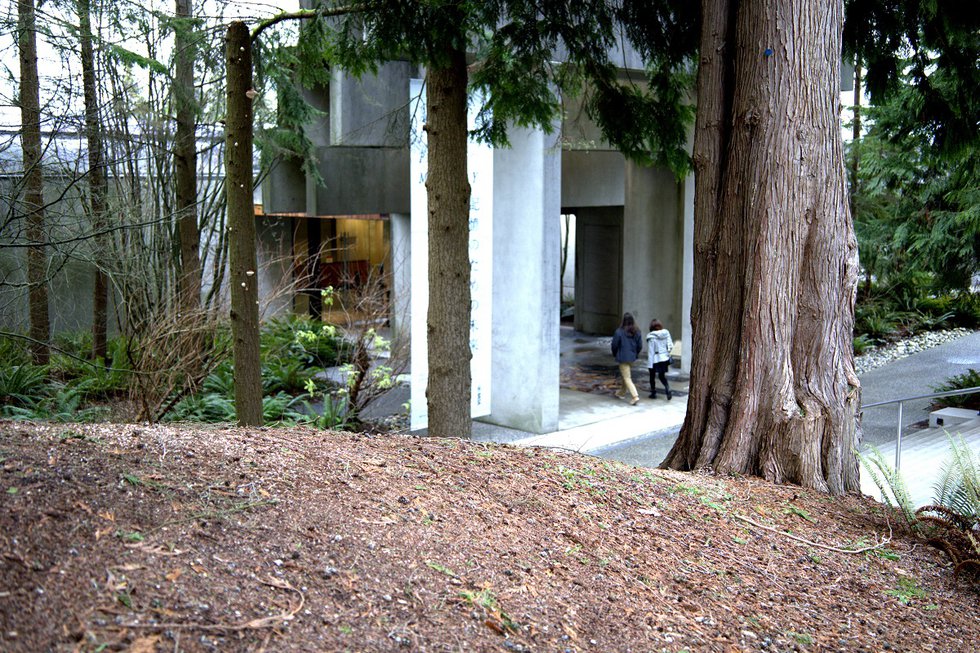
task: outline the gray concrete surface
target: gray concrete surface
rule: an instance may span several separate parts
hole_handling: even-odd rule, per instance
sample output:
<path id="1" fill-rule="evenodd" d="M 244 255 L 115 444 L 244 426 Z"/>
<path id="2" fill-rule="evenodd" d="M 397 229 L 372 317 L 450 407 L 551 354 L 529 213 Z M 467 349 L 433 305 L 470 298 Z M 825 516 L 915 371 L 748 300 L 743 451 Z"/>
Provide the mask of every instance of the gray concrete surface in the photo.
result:
<path id="1" fill-rule="evenodd" d="M 890 363 L 861 375 L 863 404 L 867 404 L 932 393 L 935 387 L 944 383 L 949 377 L 965 373 L 969 368 L 980 369 L 980 331 L 967 336 Z M 920 474 L 922 482 L 916 485 L 918 496 L 923 496 L 923 489 L 931 486 L 937 472 L 937 446 L 945 447 L 945 438 L 934 439 L 921 453 L 909 433 L 914 424 L 920 428 L 927 425 L 931 401 L 923 399 L 903 404 L 903 440 L 902 466 L 903 474 L 909 477 Z M 608 446 L 594 453 L 630 464 L 645 466 L 657 466 L 670 450 L 679 431 L 679 423 L 676 429 L 651 434 L 647 437 Z M 894 461 L 898 416 L 897 404 L 866 409 L 863 417 L 864 445 L 878 445 L 890 463 Z M 874 486 L 865 486 L 867 491 Z"/>
<path id="2" fill-rule="evenodd" d="M 675 367 L 667 376 L 676 394 L 669 403 L 661 392 L 656 399 L 649 399 L 642 387 L 640 403 L 635 406 L 606 394 L 583 392 L 566 389 L 560 391 L 559 428 L 553 432 L 537 435 L 477 421 L 473 423 L 473 438 L 477 440 L 560 448 L 589 453 L 639 466 L 656 467 L 672 447 L 684 418 L 687 403 L 688 377 Z M 928 393 L 952 376 L 980 367 L 980 331 L 885 365 L 862 376 L 864 404 Z M 932 499 L 932 486 L 948 451 L 945 435 L 933 433 L 917 436 L 909 429 L 903 434 L 902 474 L 911 480 L 915 502 L 925 503 Z M 616 369 L 608 350 L 610 338 L 587 336 L 563 326 L 561 333 L 562 367 L 583 366 L 614 378 Z M 889 461 L 893 465 L 897 410 L 893 407 L 867 409 L 864 416 L 865 444 L 876 444 Z M 903 422 L 908 426 L 920 423 L 925 426 L 928 420 L 928 400 L 912 401 L 904 408 Z M 645 364 L 639 360 L 634 369 L 634 379 L 645 379 Z M 968 443 L 980 454 L 980 435 L 973 435 Z M 865 492 L 876 496 L 873 485 L 865 478 L 862 485 Z"/>
<path id="3" fill-rule="evenodd" d="M 937 346 L 890 363 L 861 375 L 863 405 L 884 401 L 935 393 L 935 387 L 942 384 L 952 376 L 965 373 L 971 368 L 980 370 L 980 332 L 975 332 L 957 340 Z M 898 418 L 898 406 L 893 404 L 885 406 L 864 409 L 863 421 L 863 443 L 879 445 L 893 443 L 896 437 Z M 916 425 L 925 426 L 928 420 L 928 408 L 932 401 L 925 399 L 903 403 L 903 429 Z"/>

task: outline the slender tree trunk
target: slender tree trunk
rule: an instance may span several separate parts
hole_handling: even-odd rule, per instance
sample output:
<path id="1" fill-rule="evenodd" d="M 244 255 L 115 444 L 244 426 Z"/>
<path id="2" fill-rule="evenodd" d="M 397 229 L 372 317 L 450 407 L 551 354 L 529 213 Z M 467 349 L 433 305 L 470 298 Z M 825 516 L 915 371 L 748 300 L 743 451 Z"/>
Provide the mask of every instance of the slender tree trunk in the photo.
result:
<path id="1" fill-rule="evenodd" d="M 429 298 L 427 321 L 428 367 L 428 384 L 426 392 L 428 407 L 428 433 L 438 437 L 469 437 L 471 430 L 470 405 L 471 389 L 469 331 L 470 301 L 470 266 L 468 248 L 469 235 L 468 226 L 470 191 L 467 173 L 467 74 L 464 51 L 452 50 L 444 66 L 429 68 L 426 84 L 428 152 L 427 196 L 428 200 Z"/>
<path id="2" fill-rule="evenodd" d="M 252 87 L 252 59 L 250 33 L 244 22 L 236 21 L 229 26 L 226 39 L 227 93 L 226 138 L 226 173 L 227 217 L 229 237 L 229 270 L 231 285 L 231 320 L 232 324 L 236 411 L 239 425 L 261 425 L 263 420 L 258 313 L 258 287 L 255 220 L 252 188 L 253 114 L 251 93 Z"/>
<path id="3" fill-rule="evenodd" d="M 79 29 L 85 110 L 85 126 L 88 151 L 88 172 L 92 226 L 96 234 L 93 260 L 95 267 L 93 302 L 93 358 L 106 359 L 107 310 L 108 297 L 107 279 L 103 265 L 105 254 L 105 237 L 100 234 L 105 228 L 105 214 L 107 187 L 100 120 L 100 110 L 96 85 L 94 57 L 92 40 L 90 0 L 78 0 Z"/>
<path id="4" fill-rule="evenodd" d="M 41 143 L 39 85 L 37 64 L 36 19 L 33 0 L 18 0 L 20 68 L 20 104 L 22 119 L 22 145 L 25 176 L 25 188 L 24 211 L 27 216 L 27 236 L 29 244 L 27 251 L 27 269 L 29 313 L 29 334 L 32 340 L 31 349 L 34 361 L 38 364 L 46 364 L 49 359 L 48 341 L 50 334 L 46 271 L 46 241 L 43 190 L 43 177 L 41 165 Z"/>
<path id="5" fill-rule="evenodd" d="M 178 23 L 175 35 L 175 62 L 176 72 L 173 91 L 176 108 L 175 171 L 176 202 L 181 256 L 179 289 L 181 310 L 187 316 L 195 315 L 201 307 L 201 266 L 199 252 L 200 238 L 197 211 L 197 169 L 194 76 L 195 47 L 191 22 L 191 0 L 176 0 L 176 15 L 182 22 Z"/>
<path id="6" fill-rule="evenodd" d="M 859 183 L 860 153 L 859 142 L 861 138 L 862 130 L 861 99 L 863 71 L 860 58 L 856 58 L 854 74 L 853 107 L 852 140 L 853 155 L 851 163 L 851 173 L 850 206 L 852 218 L 856 217 L 856 205 L 855 201 L 860 189 Z M 872 271 L 870 266 L 865 269 L 864 296 L 870 299 L 872 292 Z"/>
<path id="7" fill-rule="evenodd" d="M 852 336 L 854 299 L 857 282 L 857 248 L 848 210 L 845 171 L 838 120 L 839 65 L 843 6 L 841 0 L 704 0 L 696 142 L 695 263 L 691 389 L 687 416 L 678 439 L 662 466 L 686 470 L 712 466 L 717 472 L 759 475 L 774 482 L 789 482 L 837 494 L 860 489 L 857 463 L 859 386 L 853 365 Z"/>
<path id="8" fill-rule="evenodd" d="M 853 217 L 855 211 L 854 199 L 857 194 L 859 180 L 858 176 L 860 157 L 858 145 L 861 138 L 861 95 L 862 73 L 861 61 L 858 57 L 855 62 L 854 75 L 853 104 L 852 138 L 853 154 L 851 165 L 851 195 L 850 209 Z"/>

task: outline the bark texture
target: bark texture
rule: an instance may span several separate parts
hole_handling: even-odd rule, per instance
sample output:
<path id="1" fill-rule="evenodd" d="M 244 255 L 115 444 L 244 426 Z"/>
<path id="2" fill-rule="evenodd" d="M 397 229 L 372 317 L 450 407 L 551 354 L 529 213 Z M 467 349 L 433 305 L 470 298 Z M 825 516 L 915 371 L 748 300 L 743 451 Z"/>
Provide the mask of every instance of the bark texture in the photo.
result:
<path id="1" fill-rule="evenodd" d="M 92 228 L 95 234 L 94 243 L 93 338 L 93 358 L 106 360 L 108 287 L 103 257 L 106 256 L 105 238 L 102 234 L 106 226 L 105 220 L 107 187 L 100 115 L 91 27 L 91 11 L 90 0 L 78 0 L 79 30 L 85 111 L 85 127 L 88 152 L 88 174 Z"/>
<path id="2" fill-rule="evenodd" d="M 695 256 L 691 390 L 687 416 L 679 437 L 662 466 L 682 470 L 710 467 L 721 473 L 756 474 L 776 483 L 792 483 L 837 494 L 860 488 L 857 462 L 859 385 L 853 366 L 852 333 L 857 271 L 857 248 L 848 208 L 845 171 L 839 128 L 839 69 L 843 5 L 840 0 L 704 0 L 696 139 Z"/>
<path id="3" fill-rule="evenodd" d="M 229 235 L 229 261 L 235 390 L 235 402 L 239 425 L 261 425 L 263 420 L 259 340 L 257 255 L 252 173 L 253 132 L 252 85 L 252 59 L 250 35 L 246 24 L 237 20 L 229 26 L 226 38 L 227 93 L 226 139 L 226 172 L 227 220 Z"/>
<path id="4" fill-rule="evenodd" d="M 46 235 L 41 154 L 40 110 L 36 36 L 36 16 L 33 0 L 18 0 L 18 25 L 20 64 L 20 106 L 22 118 L 22 148 L 25 179 L 24 211 L 27 219 L 27 236 L 29 244 L 27 251 L 27 265 L 29 316 L 29 334 L 32 340 L 30 348 L 36 364 L 48 364 L 50 353 L 48 343 L 50 331 L 47 285 Z"/>
<path id="5" fill-rule="evenodd" d="M 438 437 L 469 437 L 471 430 L 470 407 L 471 381 L 470 368 L 471 352 L 469 344 L 470 264 L 468 251 L 470 188 L 467 173 L 467 74 L 464 51 L 456 49 L 449 54 L 446 65 L 429 69 L 426 82 L 428 153 L 427 197 L 428 201 L 429 299 L 427 322 L 428 364 L 429 375 L 426 393 L 428 408 L 428 433 Z"/>
<path id="6" fill-rule="evenodd" d="M 191 0 L 176 0 L 176 16 L 187 21 L 175 31 L 175 76 L 173 94 L 176 112 L 175 157 L 175 194 L 180 246 L 180 276 L 179 289 L 181 312 L 188 316 L 194 315 L 200 310 L 201 296 L 201 267 L 199 251 L 200 238 L 197 213 L 197 163 L 195 129 L 196 121 L 194 82 L 194 45 L 189 20 L 191 16 Z"/>

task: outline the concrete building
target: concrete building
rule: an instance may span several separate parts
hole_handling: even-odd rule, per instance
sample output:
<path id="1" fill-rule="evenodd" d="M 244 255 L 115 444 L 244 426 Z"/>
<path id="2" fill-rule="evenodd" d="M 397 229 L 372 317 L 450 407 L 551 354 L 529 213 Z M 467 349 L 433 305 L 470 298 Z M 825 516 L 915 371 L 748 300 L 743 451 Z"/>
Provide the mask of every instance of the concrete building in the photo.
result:
<path id="1" fill-rule="evenodd" d="M 560 276 L 562 214 L 574 215 L 574 262 L 574 328 L 589 333 L 612 334 L 625 310 L 634 314 L 642 327 L 657 316 L 683 344 L 681 366 L 689 371 L 693 224 L 693 177 L 678 182 L 668 170 L 644 167 L 631 162 L 609 145 L 575 100 L 569 100 L 559 133 L 550 136 L 539 130 L 513 129 L 509 135 L 512 147 L 492 151 L 492 288 L 478 291 L 492 303 L 489 411 L 482 420 L 534 433 L 557 430 L 559 409 L 559 330 L 562 283 Z M 318 268 L 314 276 L 320 280 L 356 275 L 380 266 L 391 272 L 392 324 L 397 338 L 407 335 L 413 292 L 411 234 L 416 217 L 412 213 L 411 161 L 413 112 L 419 107 L 408 82 L 425 74 L 404 61 L 384 64 L 375 77 L 358 80 L 334 70 L 329 87 L 309 93 L 310 101 L 325 114 L 307 132 L 315 146 L 321 185 L 292 160 L 279 163 L 263 185 L 264 221 L 280 223 L 280 228 L 291 233 L 296 270 Z M 641 74 L 642 63 L 628 59 L 622 74 Z M 309 310 L 309 299 L 300 298 L 294 305 L 298 311 Z"/>

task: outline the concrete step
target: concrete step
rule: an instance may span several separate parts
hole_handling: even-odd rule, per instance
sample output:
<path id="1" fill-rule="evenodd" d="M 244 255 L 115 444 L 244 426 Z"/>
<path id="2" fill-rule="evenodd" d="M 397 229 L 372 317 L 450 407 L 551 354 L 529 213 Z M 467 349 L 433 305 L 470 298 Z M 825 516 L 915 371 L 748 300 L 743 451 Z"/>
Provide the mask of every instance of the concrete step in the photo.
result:
<path id="1" fill-rule="evenodd" d="M 975 418 L 952 427 L 939 427 L 903 434 L 900 467 L 900 471 L 908 489 L 914 505 L 918 507 L 932 503 L 936 494 L 934 487 L 943 468 L 951 459 L 949 437 L 962 438 L 966 444 L 976 455 L 980 456 L 980 418 Z M 881 494 L 862 465 L 861 474 L 861 491 L 881 501 Z M 891 443 L 877 447 L 890 465 L 894 465 L 895 453 L 895 444 Z"/>

